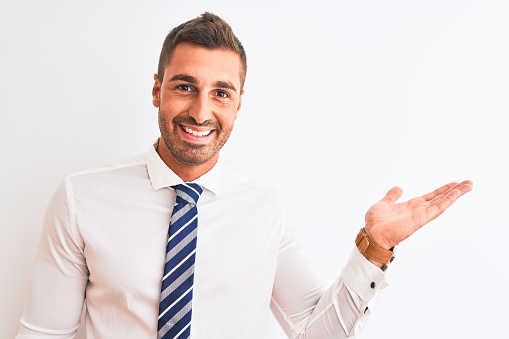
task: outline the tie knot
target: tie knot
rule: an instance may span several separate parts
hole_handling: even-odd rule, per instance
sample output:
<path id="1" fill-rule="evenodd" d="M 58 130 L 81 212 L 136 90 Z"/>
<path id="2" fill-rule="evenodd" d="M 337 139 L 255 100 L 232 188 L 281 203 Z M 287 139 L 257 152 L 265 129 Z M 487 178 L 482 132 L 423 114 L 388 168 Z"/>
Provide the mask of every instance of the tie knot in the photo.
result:
<path id="1" fill-rule="evenodd" d="M 179 184 L 171 186 L 176 192 L 177 198 L 177 202 L 185 202 L 196 205 L 198 200 L 200 196 L 204 189 L 199 185 L 195 183 L 185 183 L 183 184 Z"/>

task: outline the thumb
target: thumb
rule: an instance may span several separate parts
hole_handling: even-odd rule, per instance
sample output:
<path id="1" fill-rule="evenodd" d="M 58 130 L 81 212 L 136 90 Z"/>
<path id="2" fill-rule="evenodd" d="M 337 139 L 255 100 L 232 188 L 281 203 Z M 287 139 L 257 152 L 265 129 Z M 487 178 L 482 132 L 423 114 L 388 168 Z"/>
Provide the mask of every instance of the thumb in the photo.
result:
<path id="1" fill-rule="evenodd" d="M 403 192 L 403 191 L 400 187 L 396 186 L 389 190 L 382 200 L 383 200 L 394 203 L 395 202 L 400 198 Z"/>

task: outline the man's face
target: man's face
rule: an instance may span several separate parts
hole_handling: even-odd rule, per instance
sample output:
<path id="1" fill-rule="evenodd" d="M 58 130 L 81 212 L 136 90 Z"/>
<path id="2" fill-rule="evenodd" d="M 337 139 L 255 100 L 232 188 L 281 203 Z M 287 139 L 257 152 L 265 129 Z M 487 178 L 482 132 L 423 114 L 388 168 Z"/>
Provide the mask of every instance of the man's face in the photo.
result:
<path id="1" fill-rule="evenodd" d="M 153 105 L 159 108 L 159 126 L 162 138 L 169 152 L 162 152 L 162 157 L 165 162 L 175 163 L 175 159 L 180 165 L 191 166 L 198 166 L 206 164 L 209 168 L 215 164 L 219 155 L 219 151 L 226 142 L 232 131 L 241 103 L 242 96 L 240 75 L 241 69 L 240 57 L 232 51 L 220 50 L 212 50 L 186 43 L 178 44 L 170 61 L 166 66 L 162 81 L 155 75 L 155 82 L 153 90 Z M 170 159 L 163 158 L 165 153 Z"/>

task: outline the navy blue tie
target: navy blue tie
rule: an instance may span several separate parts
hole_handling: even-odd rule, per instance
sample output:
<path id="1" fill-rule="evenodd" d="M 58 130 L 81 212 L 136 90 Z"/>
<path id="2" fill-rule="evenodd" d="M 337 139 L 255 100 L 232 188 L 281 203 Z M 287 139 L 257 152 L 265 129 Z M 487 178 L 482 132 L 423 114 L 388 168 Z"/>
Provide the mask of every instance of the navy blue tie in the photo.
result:
<path id="1" fill-rule="evenodd" d="M 158 330 L 158 339 L 186 339 L 190 337 L 194 272 L 198 220 L 196 204 L 203 190 L 197 183 L 186 183 L 172 186 L 176 192 L 176 200 L 170 222 L 166 252 L 166 260 L 161 290 L 161 298 L 159 307 Z"/>

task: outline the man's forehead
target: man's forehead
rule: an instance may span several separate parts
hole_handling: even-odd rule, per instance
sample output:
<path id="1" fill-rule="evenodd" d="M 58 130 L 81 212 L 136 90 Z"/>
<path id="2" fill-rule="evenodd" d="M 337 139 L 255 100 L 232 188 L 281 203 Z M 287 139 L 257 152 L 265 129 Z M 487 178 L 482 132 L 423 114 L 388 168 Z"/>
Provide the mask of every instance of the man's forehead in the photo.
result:
<path id="1" fill-rule="evenodd" d="M 240 84 L 241 72 L 241 61 L 240 57 L 236 52 L 224 49 L 211 49 L 187 43 L 182 43 L 177 46 L 165 67 L 165 71 L 170 79 L 178 77 L 182 78 L 187 77 L 193 77 L 197 82 L 204 81 L 221 81 Z"/>

